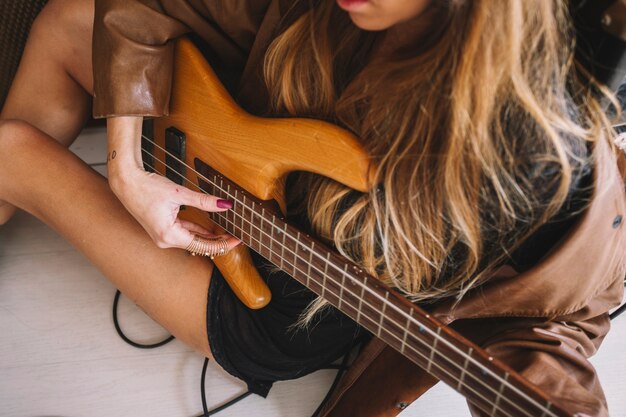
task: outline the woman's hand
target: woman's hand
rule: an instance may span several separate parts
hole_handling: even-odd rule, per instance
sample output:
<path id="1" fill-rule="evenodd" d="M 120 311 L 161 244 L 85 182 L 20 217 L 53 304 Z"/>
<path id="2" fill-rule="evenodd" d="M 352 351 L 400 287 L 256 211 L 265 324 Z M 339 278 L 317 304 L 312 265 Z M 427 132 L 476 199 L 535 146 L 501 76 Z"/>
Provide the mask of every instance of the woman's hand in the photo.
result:
<path id="1" fill-rule="evenodd" d="M 210 212 L 225 211 L 231 208 L 233 203 L 208 194 L 192 191 L 157 174 L 145 172 L 141 160 L 140 138 L 142 117 L 118 117 L 109 119 L 108 124 L 109 153 L 108 160 L 109 182 L 112 190 L 126 208 L 148 233 L 157 246 L 164 248 L 176 247 L 187 248 L 196 234 L 206 237 L 213 235 L 199 225 L 176 218 L 182 204 Z M 227 240 L 230 250 L 240 242 L 231 236 L 223 236 Z"/>

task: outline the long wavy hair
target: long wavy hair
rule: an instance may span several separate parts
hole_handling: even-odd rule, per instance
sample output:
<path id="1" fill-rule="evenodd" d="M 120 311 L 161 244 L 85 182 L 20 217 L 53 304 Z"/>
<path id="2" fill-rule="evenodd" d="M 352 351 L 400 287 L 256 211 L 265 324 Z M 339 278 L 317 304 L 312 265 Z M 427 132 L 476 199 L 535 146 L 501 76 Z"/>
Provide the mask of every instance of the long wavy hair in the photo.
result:
<path id="1" fill-rule="evenodd" d="M 324 118 L 353 131 L 361 140 L 376 168 L 376 187 L 368 193 L 358 193 L 325 178 L 302 174 L 293 194 L 305 209 L 316 233 L 333 244 L 340 253 L 364 266 L 367 271 L 402 292 L 414 302 L 454 296 L 459 299 L 506 260 L 522 241 L 557 214 L 590 161 L 587 145 L 601 136 L 607 124 L 598 100 L 577 79 L 573 56 L 574 40 L 566 2 L 558 0 L 526 0 L 434 1 L 424 16 L 429 20 L 421 35 L 386 54 L 377 53 L 384 32 L 375 33 L 359 30 L 332 0 L 321 0 L 274 40 L 266 55 L 264 73 L 275 114 Z M 324 304 L 320 300 L 309 309 L 306 320 Z"/>

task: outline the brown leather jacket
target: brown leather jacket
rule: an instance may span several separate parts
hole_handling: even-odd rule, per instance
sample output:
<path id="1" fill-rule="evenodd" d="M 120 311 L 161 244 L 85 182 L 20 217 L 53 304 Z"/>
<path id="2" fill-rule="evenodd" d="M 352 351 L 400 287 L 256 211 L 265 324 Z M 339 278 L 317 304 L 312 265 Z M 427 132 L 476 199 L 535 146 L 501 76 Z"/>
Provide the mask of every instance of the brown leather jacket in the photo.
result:
<path id="1" fill-rule="evenodd" d="M 605 140 L 599 140 L 596 147 L 595 189 L 591 205 L 564 239 L 546 255 L 538 265 L 523 274 L 505 267 L 477 290 L 469 294 L 454 309 L 451 301 L 438 304 L 432 313 L 561 401 L 568 402 L 578 412 L 593 416 L 608 416 L 605 398 L 594 371 L 587 358 L 593 355 L 609 329 L 608 311 L 622 300 L 626 261 L 626 227 L 621 220 L 626 214 L 626 200 L 623 177 L 619 174 L 613 153 Z M 288 0 L 96 0 L 94 43 L 94 116 L 134 115 L 159 116 L 167 113 L 171 81 L 173 39 L 189 32 L 194 32 L 207 43 L 216 59 L 217 70 L 238 82 L 229 84 L 231 91 L 245 108 L 254 113 L 262 113 L 267 97 L 259 73 L 265 51 L 281 26 L 298 14 Z M 322 413 L 326 416 L 394 416 L 437 381 L 378 340 L 374 340 L 362 351 Z"/>

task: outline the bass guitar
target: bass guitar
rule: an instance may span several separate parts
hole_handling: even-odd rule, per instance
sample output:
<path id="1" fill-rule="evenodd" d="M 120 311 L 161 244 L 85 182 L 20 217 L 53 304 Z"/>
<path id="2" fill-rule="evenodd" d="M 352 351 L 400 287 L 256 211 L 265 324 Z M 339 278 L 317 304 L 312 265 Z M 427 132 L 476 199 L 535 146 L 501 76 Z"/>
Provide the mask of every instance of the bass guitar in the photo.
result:
<path id="1" fill-rule="evenodd" d="M 371 185 L 372 170 L 366 153 L 362 150 L 356 137 L 333 125 L 320 121 L 294 118 L 268 119 L 255 117 L 240 109 L 218 80 L 200 52 L 187 40 L 180 40 L 176 46 L 171 115 L 146 122 L 142 142 L 144 162 L 147 169 L 157 172 L 184 186 L 234 201 L 234 209 L 219 213 L 208 213 L 190 208 L 181 211 L 181 216 L 212 230 L 221 229 L 231 234 L 330 303 L 393 348 L 460 393 L 488 415 L 508 417 L 559 417 L 576 415 L 575 411 L 551 399 L 512 370 L 365 272 L 357 265 L 340 256 L 320 242 L 285 221 L 284 185 L 287 174 L 293 171 L 308 171 L 329 177 L 356 190 L 367 191 Z M 251 308 L 260 308 L 269 302 L 271 295 L 252 263 L 247 249 L 241 245 L 235 250 L 215 259 L 215 263 L 240 299 Z"/>

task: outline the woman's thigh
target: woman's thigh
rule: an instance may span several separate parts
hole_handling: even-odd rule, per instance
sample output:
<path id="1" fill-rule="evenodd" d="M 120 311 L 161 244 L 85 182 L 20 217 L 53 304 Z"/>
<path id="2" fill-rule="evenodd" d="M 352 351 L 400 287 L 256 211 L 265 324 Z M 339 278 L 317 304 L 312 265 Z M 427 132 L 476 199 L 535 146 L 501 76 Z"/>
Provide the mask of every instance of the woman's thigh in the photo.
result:
<path id="1" fill-rule="evenodd" d="M 1 114 L 0 118 L 22 120 L 45 132 L 66 146 L 72 142 L 81 130 L 89 112 L 93 87 L 91 42 L 93 29 L 94 0 L 50 0 L 43 9 L 33 24 L 20 64 Z"/>
<path id="2" fill-rule="evenodd" d="M 159 249 L 141 227 L 125 209 L 108 187 L 107 181 L 50 136 L 26 123 L 17 121 L 0 121 L 0 140 L 3 144 L 3 150 L 0 154 L 0 199 L 22 208 L 38 217 L 60 233 L 97 266 L 111 282 L 152 317 L 178 338 L 206 356 L 210 355 L 206 330 L 206 308 L 208 288 L 213 266 L 209 259 L 191 256 L 181 249 Z"/>

